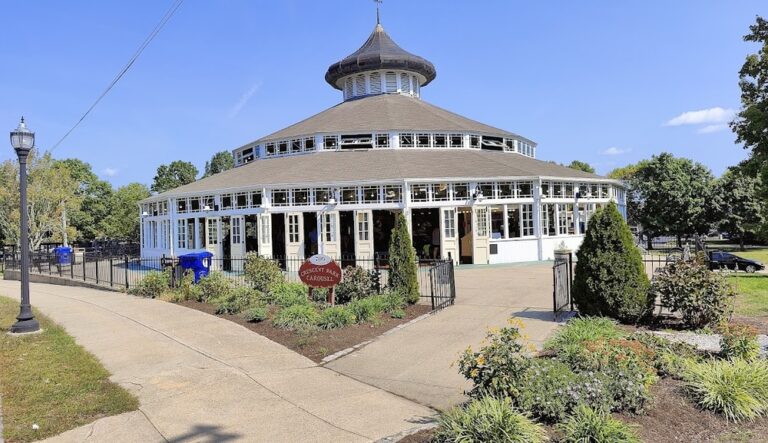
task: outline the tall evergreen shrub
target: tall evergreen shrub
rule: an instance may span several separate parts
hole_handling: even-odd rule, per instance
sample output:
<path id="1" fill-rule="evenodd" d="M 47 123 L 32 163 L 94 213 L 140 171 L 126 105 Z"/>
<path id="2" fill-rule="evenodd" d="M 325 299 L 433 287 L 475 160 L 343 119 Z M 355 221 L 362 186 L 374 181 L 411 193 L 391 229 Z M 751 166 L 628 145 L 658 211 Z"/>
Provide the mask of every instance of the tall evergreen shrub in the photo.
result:
<path id="1" fill-rule="evenodd" d="M 400 212 L 395 219 L 395 224 L 392 233 L 389 246 L 389 261 L 390 269 L 389 282 L 390 286 L 404 296 L 409 303 L 416 303 L 419 299 L 419 288 L 417 276 L 416 252 L 412 245 L 412 243 L 407 226 L 407 221 L 404 215 Z"/>
<path id="2" fill-rule="evenodd" d="M 624 322 L 635 322 L 650 311 L 652 301 L 648 294 L 649 283 L 640 252 L 634 244 L 630 230 L 620 213 L 615 203 L 611 202 L 606 208 L 597 211 L 590 220 L 584 240 L 577 254 L 577 261 L 573 290 L 574 301 L 580 312 L 585 315 L 608 316 Z"/>

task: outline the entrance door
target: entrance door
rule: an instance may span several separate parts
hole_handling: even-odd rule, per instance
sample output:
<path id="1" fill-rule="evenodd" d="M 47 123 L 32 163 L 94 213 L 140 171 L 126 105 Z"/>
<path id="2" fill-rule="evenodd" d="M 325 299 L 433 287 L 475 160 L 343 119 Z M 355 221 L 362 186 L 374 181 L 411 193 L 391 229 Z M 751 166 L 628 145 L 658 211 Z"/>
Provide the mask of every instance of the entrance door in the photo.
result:
<path id="1" fill-rule="evenodd" d="M 285 213 L 285 223 L 286 227 L 285 232 L 286 238 L 285 240 L 286 248 L 287 272 L 297 272 L 303 261 L 304 255 L 304 247 L 303 217 L 302 213 Z"/>
<path id="2" fill-rule="evenodd" d="M 490 249 L 489 242 L 489 208 L 480 206 L 473 209 L 473 222 L 474 226 L 473 239 L 473 263 L 478 264 L 488 264 L 489 262 Z"/>
<path id="3" fill-rule="evenodd" d="M 349 266 L 355 266 L 355 260 L 354 260 L 356 253 L 355 247 L 356 243 L 355 238 L 355 219 L 353 211 L 343 211 L 339 213 L 339 231 L 340 249 L 342 264 L 342 268 Z"/>
<path id="4" fill-rule="evenodd" d="M 461 264 L 473 264 L 473 239 L 472 210 L 468 207 L 463 207 L 458 210 L 458 224 L 459 246 L 459 255 Z"/>
<path id="5" fill-rule="evenodd" d="M 339 212 L 334 211 L 320 213 L 321 221 L 321 229 L 320 244 L 321 252 L 326 255 L 336 259 L 340 258 L 341 253 L 339 237 Z"/>
<path id="6" fill-rule="evenodd" d="M 269 258 L 272 258 L 273 253 L 271 239 L 272 235 L 271 226 L 271 214 L 260 214 L 257 221 L 258 231 L 258 251 L 261 256 Z"/>
<path id="7" fill-rule="evenodd" d="M 230 235 L 230 240 L 231 244 L 230 248 L 231 264 L 231 270 L 235 272 L 242 272 L 245 253 L 245 217 L 241 216 L 235 216 L 231 218 Z"/>
<path id="8" fill-rule="evenodd" d="M 374 245 L 372 231 L 372 210 L 359 210 L 355 212 L 355 246 L 356 258 L 363 260 L 358 262 L 358 266 L 368 267 L 372 267 L 372 260 L 374 256 Z"/>
<path id="9" fill-rule="evenodd" d="M 441 257 L 443 259 L 448 259 L 449 257 L 457 264 L 459 260 L 459 248 L 457 232 L 457 212 L 456 208 L 440 208 L 440 223 Z"/>
<path id="10" fill-rule="evenodd" d="M 220 240 L 220 217 L 213 217 L 211 218 L 206 218 L 205 228 L 206 242 L 206 250 L 213 254 L 213 259 L 211 266 L 212 269 L 216 270 L 220 270 L 221 266 L 220 265 L 222 261 L 222 254 Z"/>

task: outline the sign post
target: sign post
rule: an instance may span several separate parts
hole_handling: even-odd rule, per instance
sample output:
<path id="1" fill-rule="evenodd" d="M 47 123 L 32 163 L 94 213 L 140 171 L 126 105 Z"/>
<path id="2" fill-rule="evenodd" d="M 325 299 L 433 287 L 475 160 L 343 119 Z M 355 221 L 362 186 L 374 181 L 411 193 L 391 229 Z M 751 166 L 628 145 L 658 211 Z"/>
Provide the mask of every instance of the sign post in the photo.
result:
<path id="1" fill-rule="evenodd" d="M 309 298 L 312 299 L 312 293 L 314 288 L 328 288 L 328 293 L 327 300 L 329 304 L 335 305 L 334 288 L 341 280 L 342 276 L 342 272 L 340 267 L 331 257 L 322 254 L 318 254 L 312 256 L 303 263 L 299 269 L 299 277 L 301 281 L 309 287 Z"/>

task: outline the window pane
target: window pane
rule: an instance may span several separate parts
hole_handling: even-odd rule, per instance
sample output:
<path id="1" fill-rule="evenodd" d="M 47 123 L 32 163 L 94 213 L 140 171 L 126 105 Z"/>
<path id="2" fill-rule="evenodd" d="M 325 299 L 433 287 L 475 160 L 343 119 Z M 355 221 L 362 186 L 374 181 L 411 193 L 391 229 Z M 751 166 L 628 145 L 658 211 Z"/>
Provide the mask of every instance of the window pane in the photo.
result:
<path id="1" fill-rule="evenodd" d="M 491 239 L 499 239 L 504 238 L 504 215 L 502 206 L 494 206 L 490 208 L 491 214 Z"/>
<path id="2" fill-rule="evenodd" d="M 453 198 L 456 200 L 465 200 L 469 198 L 468 185 L 466 184 L 453 184 Z"/>
<path id="3" fill-rule="evenodd" d="M 341 193 L 341 204 L 352 204 L 357 203 L 357 189 L 355 186 L 350 188 L 342 188 Z"/>
<path id="4" fill-rule="evenodd" d="M 399 203 L 401 200 L 401 186 L 385 186 L 384 198 L 385 202 L 391 202 L 389 203 L 395 202 Z"/>
<path id="5" fill-rule="evenodd" d="M 412 191 L 411 200 L 415 202 L 423 202 L 428 201 L 429 184 L 413 184 L 412 187 Z"/>
<path id="6" fill-rule="evenodd" d="M 378 196 L 379 187 L 363 187 L 363 203 L 377 203 L 379 199 Z"/>
<path id="7" fill-rule="evenodd" d="M 295 190 L 294 193 L 294 204 L 297 205 L 305 205 L 309 204 L 309 191 L 305 189 L 301 189 L 303 190 Z"/>
<path id="8" fill-rule="evenodd" d="M 507 212 L 507 221 L 509 233 L 509 238 L 516 238 L 521 237 L 520 214 L 520 209 L 518 205 L 509 205 Z"/>
<path id="9" fill-rule="evenodd" d="M 448 184 L 433 184 L 433 200 L 438 201 L 444 201 L 448 200 Z"/>

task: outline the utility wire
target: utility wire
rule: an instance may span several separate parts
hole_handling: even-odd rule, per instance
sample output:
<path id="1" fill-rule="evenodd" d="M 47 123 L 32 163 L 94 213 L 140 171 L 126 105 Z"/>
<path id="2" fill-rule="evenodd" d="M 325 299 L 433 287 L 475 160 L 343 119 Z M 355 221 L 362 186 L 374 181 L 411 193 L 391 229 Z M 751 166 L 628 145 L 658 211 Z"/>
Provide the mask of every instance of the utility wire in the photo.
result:
<path id="1" fill-rule="evenodd" d="M 145 49 L 158 34 L 175 13 L 185 0 L 175 0 L 168 9 L 155 27 L 145 39 L 126 64 L 113 79 L 104 91 L 98 97 L 79 119 L 58 141 L 49 151 L 52 152 L 80 125 L 89 114 L 127 72 Z"/>

